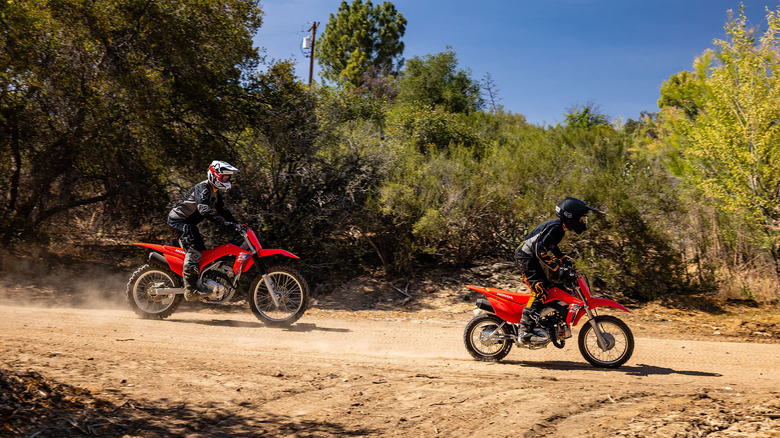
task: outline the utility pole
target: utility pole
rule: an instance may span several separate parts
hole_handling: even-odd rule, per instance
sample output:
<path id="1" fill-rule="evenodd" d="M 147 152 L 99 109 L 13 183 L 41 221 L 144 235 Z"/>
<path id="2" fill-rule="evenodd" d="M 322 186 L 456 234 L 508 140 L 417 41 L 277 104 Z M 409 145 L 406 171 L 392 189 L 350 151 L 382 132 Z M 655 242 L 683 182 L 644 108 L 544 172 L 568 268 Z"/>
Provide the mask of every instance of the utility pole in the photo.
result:
<path id="1" fill-rule="evenodd" d="M 311 51 L 310 58 L 309 81 L 309 86 L 313 85 L 312 84 L 313 73 L 313 69 L 315 53 L 316 31 L 319 24 L 318 22 L 313 22 L 311 27 L 310 27 L 309 31 L 311 31 Z"/>

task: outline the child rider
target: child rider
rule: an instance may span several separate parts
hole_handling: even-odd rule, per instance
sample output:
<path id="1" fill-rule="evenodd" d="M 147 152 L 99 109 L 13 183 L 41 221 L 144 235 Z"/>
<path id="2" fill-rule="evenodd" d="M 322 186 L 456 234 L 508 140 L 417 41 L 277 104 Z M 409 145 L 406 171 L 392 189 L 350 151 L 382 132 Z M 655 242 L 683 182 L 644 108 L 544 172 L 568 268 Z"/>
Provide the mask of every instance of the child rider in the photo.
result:
<path id="1" fill-rule="evenodd" d="M 524 243 L 515 251 L 515 260 L 531 293 L 529 301 L 523 311 L 520 325 L 521 329 L 520 340 L 525 343 L 545 343 L 551 338 L 547 330 L 539 326 L 540 313 L 547 295 L 550 284 L 541 264 L 543 263 L 554 272 L 559 272 L 559 277 L 564 280 L 570 279 L 575 274 L 571 270 L 571 258 L 563 254 L 558 246 L 565 234 L 565 230 L 571 230 L 580 235 L 587 227 L 587 215 L 589 211 L 599 211 L 580 200 L 571 197 L 567 197 L 556 206 L 557 219 L 553 219 L 536 226 L 524 239 Z"/>

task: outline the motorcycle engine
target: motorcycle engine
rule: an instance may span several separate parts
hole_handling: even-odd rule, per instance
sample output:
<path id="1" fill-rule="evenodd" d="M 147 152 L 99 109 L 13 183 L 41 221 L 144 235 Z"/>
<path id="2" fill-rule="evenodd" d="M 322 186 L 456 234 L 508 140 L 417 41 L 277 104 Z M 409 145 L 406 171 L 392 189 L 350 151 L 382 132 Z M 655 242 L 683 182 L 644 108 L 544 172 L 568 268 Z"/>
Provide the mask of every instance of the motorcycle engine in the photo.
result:
<path id="1" fill-rule="evenodd" d="M 208 297 L 210 302 L 224 302 L 230 299 L 233 295 L 235 291 L 232 284 L 233 272 L 231 268 L 225 264 L 219 263 L 208 267 L 201 275 L 201 283 L 211 291 L 211 295 Z"/>
<path id="2" fill-rule="evenodd" d="M 565 316 L 567 313 L 565 308 L 558 309 L 551 307 L 545 307 L 541 313 L 541 322 L 549 331 L 551 335 L 551 342 L 558 348 L 563 348 L 565 345 L 565 339 L 572 337 L 571 327 L 566 322 Z"/>

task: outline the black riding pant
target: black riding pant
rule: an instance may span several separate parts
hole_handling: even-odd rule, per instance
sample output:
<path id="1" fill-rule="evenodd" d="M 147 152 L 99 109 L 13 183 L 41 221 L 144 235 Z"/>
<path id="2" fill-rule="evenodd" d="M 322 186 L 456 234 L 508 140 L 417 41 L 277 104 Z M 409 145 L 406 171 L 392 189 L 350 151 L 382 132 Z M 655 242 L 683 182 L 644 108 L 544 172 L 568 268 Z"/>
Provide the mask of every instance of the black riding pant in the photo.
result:
<path id="1" fill-rule="evenodd" d="M 550 284 L 543 267 L 538 258 L 526 253 L 519 248 L 515 253 L 515 262 L 522 275 L 523 280 L 529 288 L 531 296 L 526 306 L 523 310 L 523 316 L 521 320 L 521 329 L 526 332 L 530 332 L 539 322 L 539 316 L 544 303 L 547 298 L 547 294 Z"/>
<path id="2" fill-rule="evenodd" d="M 184 262 L 184 273 L 199 273 L 199 266 L 202 256 L 202 252 L 206 249 L 205 244 L 197 226 L 184 220 L 172 218 L 168 216 L 168 224 L 172 229 L 175 237 L 179 242 L 180 246 L 186 251 Z"/>

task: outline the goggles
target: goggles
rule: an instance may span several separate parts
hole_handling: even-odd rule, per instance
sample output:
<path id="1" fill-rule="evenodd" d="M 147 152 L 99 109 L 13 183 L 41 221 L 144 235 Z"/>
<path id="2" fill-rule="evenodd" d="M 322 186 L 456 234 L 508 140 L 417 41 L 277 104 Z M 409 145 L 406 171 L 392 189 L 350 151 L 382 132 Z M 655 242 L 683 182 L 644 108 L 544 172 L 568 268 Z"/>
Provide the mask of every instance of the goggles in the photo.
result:
<path id="1" fill-rule="evenodd" d="M 220 181 L 224 183 L 228 183 L 230 182 L 232 177 L 232 173 L 226 173 L 221 175 L 215 171 L 212 167 L 209 167 L 210 172 Z"/>

